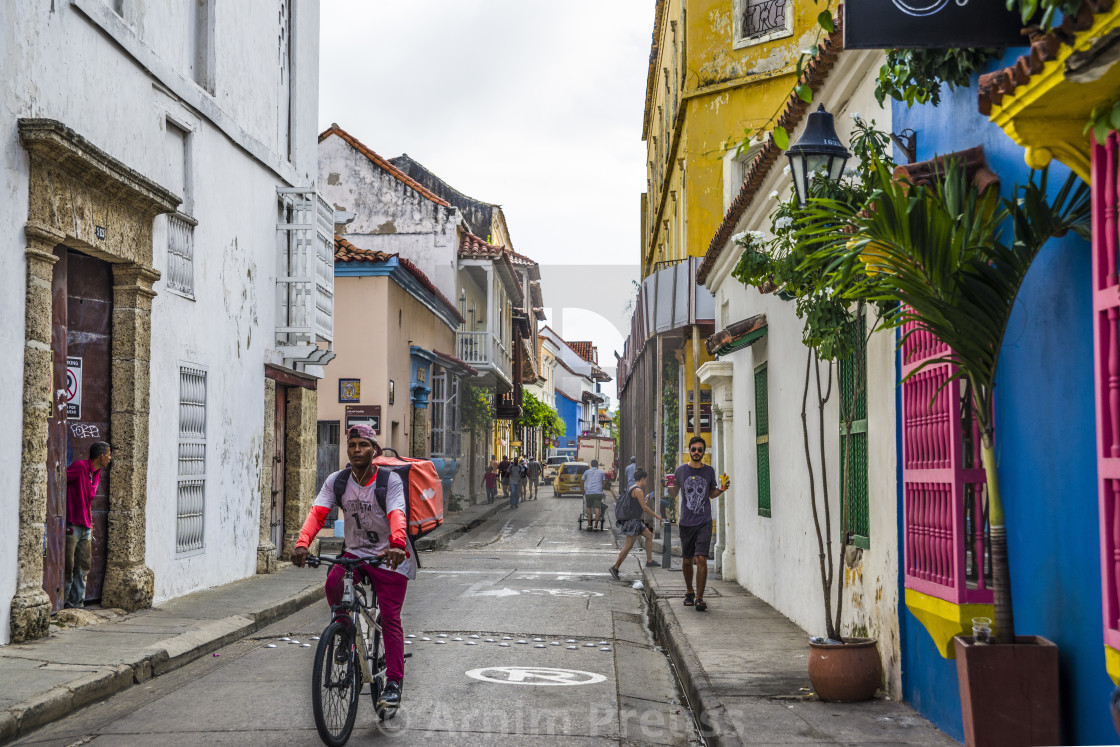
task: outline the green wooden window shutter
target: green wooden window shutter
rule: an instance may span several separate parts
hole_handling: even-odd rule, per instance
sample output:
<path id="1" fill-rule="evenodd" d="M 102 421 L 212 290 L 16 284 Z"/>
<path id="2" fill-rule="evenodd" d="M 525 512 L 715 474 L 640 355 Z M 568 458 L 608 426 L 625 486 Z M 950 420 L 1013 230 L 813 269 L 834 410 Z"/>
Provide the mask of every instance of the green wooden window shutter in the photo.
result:
<path id="1" fill-rule="evenodd" d="M 768 386 L 767 365 L 763 363 L 755 369 L 754 380 L 756 419 L 756 442 L 758 501 L 758 515 L 767 517 L 771 517 L 771 503 L 769 457 L 768 398 Z"/>
<path id="2" fill-rule="evenodd" d="M 868 480 L 867 385 L 867 357 L 865 333 L 865 317 L 862 313 L 849 327 L 850 340 L 856 352 L 840 361 L 841 410 L 840 415 L 840 474 L 842 497 L 846 501 L 847 525 L 851 544 L 868 550 L 870 546 L 869 494 Z M 846 491 L 844 484 L 844 469 L 847 461 L 849 471 Z M 852 420 L 850 434 L 847 429 L 846 422 L 851 416 Z"/>

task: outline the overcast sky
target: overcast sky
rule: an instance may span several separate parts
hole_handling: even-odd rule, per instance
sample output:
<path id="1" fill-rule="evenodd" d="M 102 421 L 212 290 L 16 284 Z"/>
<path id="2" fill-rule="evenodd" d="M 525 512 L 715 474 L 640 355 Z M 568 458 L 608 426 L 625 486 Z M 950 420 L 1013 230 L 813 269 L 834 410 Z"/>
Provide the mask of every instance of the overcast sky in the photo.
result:
<path id="1" fill-rule="evenodd" d="M 565 289 L 549 287 L 549 264 L 631 265 L 636 279 L 640 228 L 640 195 L 644 190 L 644 145 L 640 138 L 654 1 L 650 0 L 322 0 L 319 130 L 335 122 L 386 158 L 406 152 L 456 188 L 474 198 L 502 205 L 515 249 L 541 263 L 546 307 L 559 303 Z M 570 312 L 564 318 L 564 336 L 570 339 L 592 339 L 600 346 L 600 361 L 613 366 L 612 350 L 623 338 L 589 313 Z M 619 287 L 619 307 L 624 306 L 630 289 Z"/>

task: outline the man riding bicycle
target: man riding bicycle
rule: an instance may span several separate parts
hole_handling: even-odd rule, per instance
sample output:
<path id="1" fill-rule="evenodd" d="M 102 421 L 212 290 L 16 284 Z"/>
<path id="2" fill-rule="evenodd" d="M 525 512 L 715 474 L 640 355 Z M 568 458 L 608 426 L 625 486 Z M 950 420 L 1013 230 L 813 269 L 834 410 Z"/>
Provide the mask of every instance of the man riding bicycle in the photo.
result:
<path id="1" fill-rule="evenodd" d="M 309 553 L 308 547 L 322 527 L 331 509 L 338 505 L 344 518 L 346 552 L 344 558 L 384 558 L 385 568 L 362 563 L 355 570 L 355 579 L 364 575 L 373 585 L 380 607 L 382 632 L 384 639 L 387 683 L 377 703 L 378 708 L 397 709 L 400 705 L 404 665 L 404 639 L 400 616 L 409 580 L 416 577 L 416 565 L 408 550 L 405 494 L 402 479 L 395 473 L 389 476 L 383 511 L 375 495 L 378 467 L 371 462 L 382 453 L 373 430 L 369 425 L 361 424 L 350 427 L 347 437 L 347 453 L 350 463 L 350 474 L 340 501 L 336 502 L 334 483 L 340 473 L 336 472 L 327 477 L 304 524 L 291 556 L 292 562 L 302 568 Z M 334 566 L 328 575 L 325 586 L 326 598 L 333 611 L 342 594 L 343 566 Z"/>

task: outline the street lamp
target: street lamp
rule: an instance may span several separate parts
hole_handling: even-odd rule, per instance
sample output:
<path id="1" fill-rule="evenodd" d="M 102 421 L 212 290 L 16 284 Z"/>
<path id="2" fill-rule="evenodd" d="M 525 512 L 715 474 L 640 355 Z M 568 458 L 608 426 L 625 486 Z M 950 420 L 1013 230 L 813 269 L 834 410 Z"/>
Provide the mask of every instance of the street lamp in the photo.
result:
<path id="1" fill-rule="evenodd" d="M 817 110 L 808 115 L 805 128 L 800 139 L 786 151 L 789 160 L 799 206 L 805 207 L 808 196 L 808 185 L 811 175 L 823 169 L 826 178 L 832 181 L 837 181 L 841 178 L 846 162 L 851 155 L 839 139 L 834 126 L 833 114 L 828 113 L 821 104 Z"/>

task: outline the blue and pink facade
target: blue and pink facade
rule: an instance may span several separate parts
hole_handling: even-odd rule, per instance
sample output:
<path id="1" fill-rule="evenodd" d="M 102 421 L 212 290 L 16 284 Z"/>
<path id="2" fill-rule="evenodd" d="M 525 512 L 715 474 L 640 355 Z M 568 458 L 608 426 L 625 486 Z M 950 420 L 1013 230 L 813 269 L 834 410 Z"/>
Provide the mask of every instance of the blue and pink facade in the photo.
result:
<path id="1" fill-rule="evenodd" d="M 1006 333 L 997 377 L 995 422 L 1000 479 L 1007 520 L 1012 592 L 1017 633 L 1048 637 L 1060 648 L 1063 742 L 1071 744 L 1116 743 L 1108 704 L 1120 666 L 1120 415 L 1120 295 L 1117 291 L 1117 175 L 1119 146 L 1115 132 L 1093 154 L 1094 223 L 1092 244 L 1072 234 L 1047 243 L 1029 272 Z M 900 582 L 907 607 L 900 614 L 903 687 L 905 698 L 926 717 L 955 738 L 963 738 L 956 662 L 950 658 L 952 635 L 969 629 L 972 616 L 991 616 L 991 596 L 984 530 L 984 480 L 974 435 L 959 417 L 957 384 L 946 389 L 931 409 L 928 396 L 949 372 L 933 367 L 899 388 L 899 524 Z M 1000 193 L 1007 197 L 1031 176 L 1024 149 L 999 124 L 978 112 L 978 87 L 943 91 L 939 107 L 892 104 L 892 129 L 916 131 L 919 161 L 980 146 L 988 168 L 1000 177 Z M 898 355 L 900 379 L 924 357 L 937 354 L 937 342 L 913 337 Z M 1050 164 L 1050 186 L 1060 186 L 1070 170 L 1056 158 Z M 1013 65 L 1025 49 L 1014 49 L 990 66 L 993 71 Z"/>

